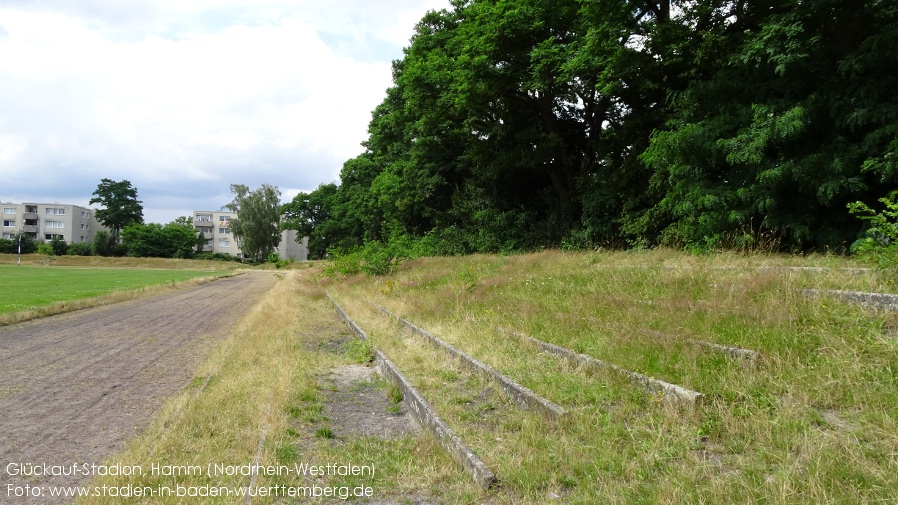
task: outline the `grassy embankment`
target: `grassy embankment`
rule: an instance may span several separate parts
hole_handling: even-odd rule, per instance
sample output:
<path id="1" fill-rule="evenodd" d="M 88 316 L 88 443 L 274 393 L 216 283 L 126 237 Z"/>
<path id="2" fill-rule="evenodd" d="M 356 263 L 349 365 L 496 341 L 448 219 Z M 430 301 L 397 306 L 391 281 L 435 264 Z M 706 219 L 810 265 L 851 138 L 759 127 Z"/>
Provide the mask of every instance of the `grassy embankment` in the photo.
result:
<path id="1" fill-rule="evenodd" d="M 895 292 L 891 283 L 874 272 L 859 274 L 838 269 L 857 266 L 843 259 L 760 256 L 690 256 L 659 251 L 643 253 L 558 253 L 421 260 L 404 265 L 393 277 L 324 279 L 309 271 L 291 273 L 245 320 L 197 375 L 194 383 L 168 405 L 148 431 L 112 460 L 134 464 L 251 464 L 262 432 L 266 433 L 260 460 L 263 464 L 328 463 L 375 464 L 377 477 L 317 479 L 316 483 L 371 485 L 379 497 L 424 497 L 435 502 L 572 503 L 892 503 L 898 499 L 898 316 L 874 313 L 830 299 L 809 300 L 800 293 L 805 288 Z M 349 437 L 336 440 L 318 437 L 329 424 L 322 407 L 328 392 L 320 378 L 336 365 L 350 361 L 348 337 L 322 294 L 328 290 L 433 404 L 440 414 L 498 476 L 502 484 L 492 491 L 479 490 L 426 434 L 394 440 Z M 503 394 L 377 312 L 370 302 L 389 308 L 570 411 L 568 418 L 554 423 L 516 407 Z M 588 373 L 532 348 L 498 329 L 509 328 L 706 394 L 705 405 L 690 409 L 648 393 L 613 373 Z M 106 483 L 247 485 L 248 478 L 111 478 Z M 760 351 L 763 359 L 752 368 L 687 340 L 692 338 Z M 310 480 L 261 477 L 256 485 L 297 485 Z M 826 266 L 825 273 L 758 267 Z M 211 372 L 213 378 L 200 394 L 198 388 Z"/>

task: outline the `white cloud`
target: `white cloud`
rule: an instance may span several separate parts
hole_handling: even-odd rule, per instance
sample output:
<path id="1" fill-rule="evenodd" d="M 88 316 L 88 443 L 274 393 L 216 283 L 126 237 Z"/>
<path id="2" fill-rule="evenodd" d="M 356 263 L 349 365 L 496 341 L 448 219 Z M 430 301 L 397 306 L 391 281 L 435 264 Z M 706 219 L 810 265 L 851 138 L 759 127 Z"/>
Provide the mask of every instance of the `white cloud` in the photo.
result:
<path id="1" fill-rule="evenodd" d="M 373 4 L 356 0 L 347 0 L 339 4 L 307 1 L 137 1 L 133 2 L 45 0 L 40 3 L 10 0 L 0 7 L 0 146 L 0 173 L 5 173 L 0 198 L 38 201 L 38 197 L 55 196 L 51 201 L 88 201 L 100 178 L 129 179 L 138 189 L 151 221 L 156 208 L 169 213 L 175 205 L 187 205 L 181 213 L 194 208 L 190 199 L 204 204 L 225 197 L 214 208 L 228 201 L 230 183 L 256 185 L 266 182 L 284 187 L 314 189 L 319 183 L 335 181 L 343 162 L 360 153 L 370 115 L 390 85 L 390 60 L 399 58 L 414 26 L 427 9 L 443 7 L 439 2 L 404 0 Z M 46 180 L 36 192 L 34 180 Z"/>

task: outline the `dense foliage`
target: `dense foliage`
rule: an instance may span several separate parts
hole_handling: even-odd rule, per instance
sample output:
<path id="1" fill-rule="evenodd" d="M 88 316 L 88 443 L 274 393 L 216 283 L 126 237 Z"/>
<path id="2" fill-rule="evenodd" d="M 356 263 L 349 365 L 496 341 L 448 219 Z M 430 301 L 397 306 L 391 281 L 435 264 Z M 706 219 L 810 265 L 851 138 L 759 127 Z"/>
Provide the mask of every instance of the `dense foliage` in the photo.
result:
<path id="1" fill-rule="evenodd" d="M 197 231 L 193 228 L 192 218 L 180 217 L 176 221 L 163 225 L 156 223 L 130 225 L 122 230 L 122 242 L 127 248 L 130 256 L 139 257 L 184 258 L 192 258 L 197 240 Z"/>
<path id="2" fill-rule="evenodd" d="M 116 236 L 104 230 L 96 231 L 92 244 L 92 255 L 108 257 L 123 257 L 128 253 L 127 246 L 118 242 Z"/>
<path id="3" fill-rule="evenodd" d="M 310 237 L 310 255 L 321 258 L 328 250 L 351 251 L 368 243 L 407 244 L 433 254 L 518 250 L 554 246 L 575 248 L 599 245 L 648 246 L 662 244 L 699 248 L 751 246 L 760 236 L 773 236 L 784 249 L 846 248 L 858 238 L 865 224 L 848 213 L 847 204 L 858 200 L 874 206 L 898 181 L 898 3 L 882 1 L 806 0 L 715 0 L 626 2 L 622 0 L 452 0 L 453 9 L 428 13 L 419 23 L 403 59 L 393 62 L 393 85 L 372 116 L 365 153 L 345 163 L 338 184 L 326 184 L 285 206 L 289 225 Z"/>
<path id="4" fill-rule="evenodd" d="M 11 254 L 18 254 L 20 243 L 21 245 L 21 254 L 31 254 L 37 251 L 38 244 L 31 236 L 19 231 L 12 239 L 0 238 L 0 253 Z"/>

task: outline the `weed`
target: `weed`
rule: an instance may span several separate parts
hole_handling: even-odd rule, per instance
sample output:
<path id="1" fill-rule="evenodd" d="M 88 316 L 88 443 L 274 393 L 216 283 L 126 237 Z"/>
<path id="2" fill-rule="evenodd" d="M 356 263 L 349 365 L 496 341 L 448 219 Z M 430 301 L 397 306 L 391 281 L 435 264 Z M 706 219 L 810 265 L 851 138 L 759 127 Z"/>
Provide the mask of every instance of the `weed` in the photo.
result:
<path id="1" fill-rule="evenodd" d="M 375 355 L 374 346 L 368 340 L 355 339 L 348 342 L 344 345 L 344 353 L 348 360 L 354 363 L 363 364 L 373 362 Z"/>

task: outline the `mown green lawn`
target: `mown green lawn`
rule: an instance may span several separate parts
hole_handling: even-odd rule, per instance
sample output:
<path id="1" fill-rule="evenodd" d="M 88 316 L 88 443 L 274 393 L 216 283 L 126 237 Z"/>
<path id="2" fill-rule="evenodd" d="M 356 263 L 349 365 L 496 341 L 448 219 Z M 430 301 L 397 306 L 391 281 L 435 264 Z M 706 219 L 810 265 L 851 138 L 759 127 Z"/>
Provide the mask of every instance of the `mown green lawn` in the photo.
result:
<path id="1" fill-rule="evenodd" d="M 72 268 L 60 267 L 0 265 L 0 314 L 30 310 L 58 302 L 64 302 L 94 297 L 122 290 L 130 290 L 149 286 L 183 281 L 199 277 L 218 276 L 226 272 L 176 270 L 101 268 Z"/>

